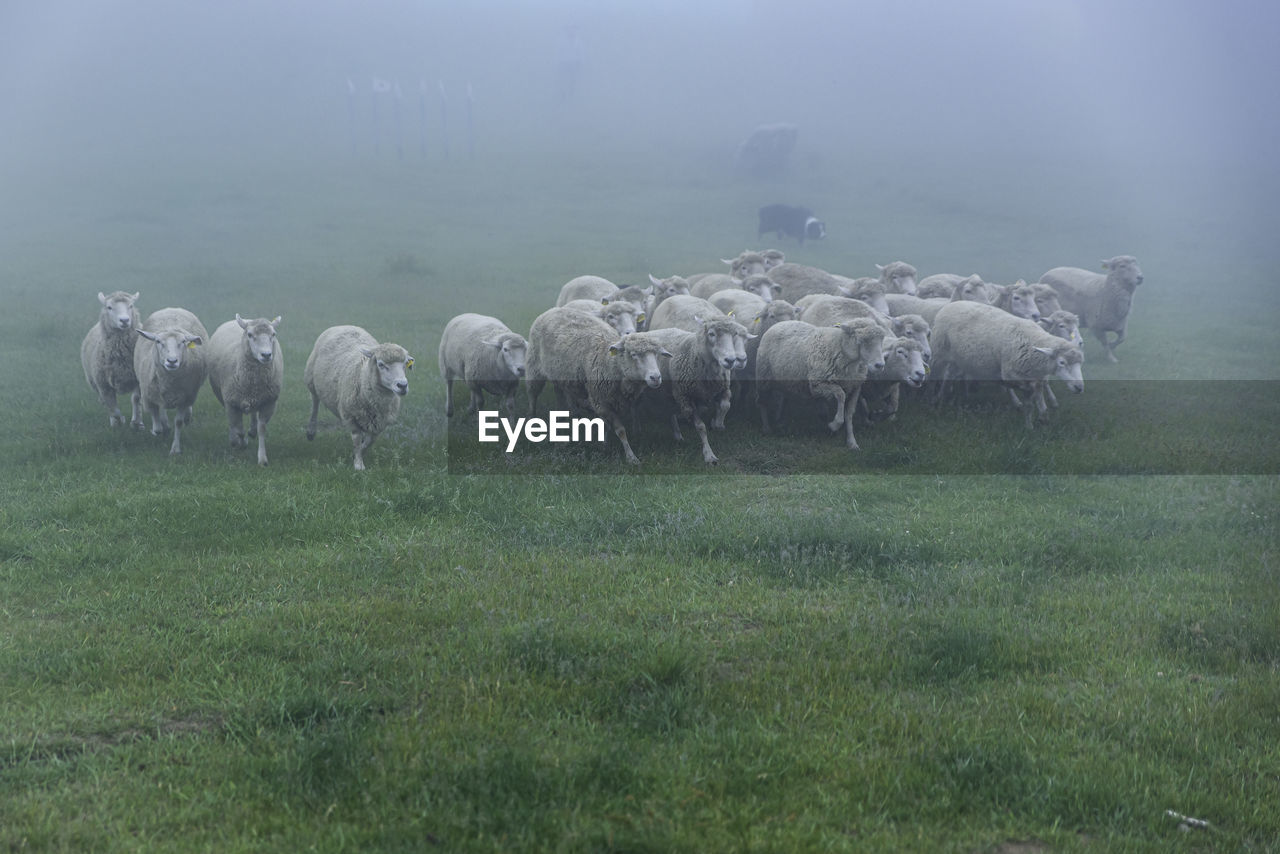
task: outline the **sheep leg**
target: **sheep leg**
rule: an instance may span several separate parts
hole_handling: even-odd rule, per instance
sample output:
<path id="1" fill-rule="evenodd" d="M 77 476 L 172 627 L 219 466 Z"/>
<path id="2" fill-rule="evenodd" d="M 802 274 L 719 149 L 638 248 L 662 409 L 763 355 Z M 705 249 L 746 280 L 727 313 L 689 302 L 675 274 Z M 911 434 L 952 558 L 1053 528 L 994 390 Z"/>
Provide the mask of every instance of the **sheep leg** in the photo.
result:
<path id="1" fill-rule="evenodd" d="M 262 466 L 268 465 L 266 449 L 266 431 L 267 425 L 274 412 L 276 403 L 272 402 L 263 406 L 257 411 L 256 416 L 258 447 L 258 464 Z"/>
<path id="2" fill-rule="evenodd" d="M 306 437 L 309 441 L 314 439 L 317 429 L 318 412 L 320 403 L 318 396 L 313 391 L 312 396 L 312 405 L 310 419 L 306 431 Z"/>
<path id="3" fill-rule="evenodd" d="M 634 453 L 629 443 L 626 429 L 621 420 L 618 416 L 614 415 L 611 419 L 613 423 L 614 431 L 618 437 L 622 444 L 627 462 L 633 464 L 639 464 L 640 460 Z"/>
<path id="4" fill-rule="evenodd" d="M 535 378 L 529 377 L 527 384 L 527 392 L 529 403 L 529 412 L 531 416 L 536 416 L 537 412 L 537 399 L 548 381 L 544 378 Z"/>
<path id="5" fill-rule="evenodd" d="M 1012 400 L 1013 404 L 1016 408 L 1021 409 L 1023 405 L 1023 402 L 1019 396 L 1016 389 L 1011 386 L 1007 388 L 1007 390 Z"/>
<path id="6" fill-rule="evenodd" d="M 716 415 L 713 419 L 711 425 L 713 429 L 720 430 L 725 429 L 725 419 L 731 406 L 732 396 L 732 392 L 727 390 L 718 398 Z"/>
<path id="7" fill-rule="evenodd" d="M 356 471 L 361 471 L 365 470 L 365 465 L 363 459 L 363 453 L 373 442 L 375 438 L 372 434 L 368 434 L 360 430 L 353 430 L 351 434 L 353 442 L 354 454 L 354 467 Z"/>
<path id="8" fill-rule="evenodd" d="M 483 405 L 483 395 L 481 387 L 479 383 L 467 383 L 470 390 L 470 403 L 468 413 L 470 415 L 476 414 Z"/>
<path id="9" fill-rule="evenodd" d="M 147 408 L 151 414 L 152 422 L 151 432 L 153 436 L 160 436 L 168 432 L 170 426 L 166 412 L 157 405 L 149 404 Z"/>
<path id="10" fill-rule="evenodd" d="M 1122 333 L 1116 333 L 1119 337 L 1113 342 L 1108 342 L 1107 330 L 1095 329 L 1095 335 L 1099 340 L 1105 349 L 1106 356 L 1109 362 L 1116 363 L 1119 359 L 1115 356 L 1114 347 L 1124 339 Z"/>
<path id="11" fill-rule="evenodd" d="M 190 425 L 193 421 L 193 406 L 187 406 L 176 411 L 175 418 L 175 425 Z"/>
<path id="12" fill-rule="evenodd" d="M 117 403 L 117 394 L 112 390 L 103 390 L 99 392 L 100 401 L 108 411 L 109 419 L 109 426 L 114 427 L 123 423 L 123 415 Z"/>
<path id="13" fill-rule="evenodd" d="M 673 435 L 673 439 L 676 441 L 683 441 L 683 436 L 679 426 L 679 417 L 676 413 L 672 413 L 671 418 L 671 423 Z"/>
<path id="14" fill-rule="evenodd" d="M 1055 408 L 1059 406 L 1058 401 L 1048 381 L 1045 381 L 1042 387 L 1043 393 L 1049 405 Z"/>
<path id="15" fill-rule="evenodd" d="M 832 383 L 821 382 L 811 385 L 812 392 L 816 395 L 834 400 L 836 404 L 836 410 L 832 419 L 827 425 L 832 432 L 838 432 L 846 421 L 846 393 L 840 385 Z"/>
<path id="16" fill-rule="evenodd" d="M 451 373 L 447 373 L 444 379 L 446 390 L 446 402 L 445 411 L 446 417 L 452 417 L 453 413 L 453 394 L 452 392 L 453 378 Z"/>
<path id="17" fill-rule="evenodd" d="M 232 406 L 228 406 L 226 412 L 228 420 L 229 440 L 231 447 L 239 449 L 245 447 L 246 443 L 243 426 L 243 413 L 239 410 Z"/>
<path id="18" fill-rule="evenodd" d="M 853 432 L 853 417 L 856 410 L 856 405 L 860 396 L 861 386 L 859 385 L 852 391 L 851 400 L 845 405 L 844 422 L 847 448 L 851 450 L 859 450 Z"/>
<path id="19" fill-rule="evenodd" d="M 170 455 L 181 455 L 180 432 L 181 427 L 185 422 L 180 413 L 175 416 L 173 423 L 173 439 L 170 450 Z"/>
<path id="20" fill-rule="evenodd" d="M 709 444 L 706 425 L 699 416 L 695 407 L 690 413 L 694 427 L 698 431 L 702 444 L 702 451 L 704 462 L 708 464 L 718 464 L 718 459 L 713 452 Z"/>
<path id="21" fill-rule="evenodd" d="M 130 424 L 132 428 L 140 430 L 145 427 L 140 411 L 140 390 L 135 390 L 131 395 L 132 412 L 131 413 Z"/>

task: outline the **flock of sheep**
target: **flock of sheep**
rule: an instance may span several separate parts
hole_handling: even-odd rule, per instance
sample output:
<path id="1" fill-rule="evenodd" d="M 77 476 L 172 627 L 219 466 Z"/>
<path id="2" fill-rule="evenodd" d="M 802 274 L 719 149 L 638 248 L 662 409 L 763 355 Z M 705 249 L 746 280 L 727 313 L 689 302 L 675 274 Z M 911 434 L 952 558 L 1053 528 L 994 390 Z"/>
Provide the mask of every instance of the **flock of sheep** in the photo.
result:
<path id="1" fill-rule="evenodd" d="M 446 416 L 453 416 L 453 382 L 461 379 L 470 389 L 470 414 L 484 407 L 484 392 L 501 396 L 510 412 L 520 380 L 526 380 L 530 414 L 548 383 L 561 407 L 593 414 L 611 425 L 629 462 L 638 463 L 625 426 L 655 408 L 667 415 L 675 439 L 682 440 L 681 421 L 691 423 L 699 434 L 704 461 L 717 463 L 701 413 L 710 412 L 712 428 L 722 428 L 732 401 L 756 404 L 765 434 L 777 423 L 788 398 L 818 398 L 835 408 L 826 425 L 856 450 L 852 419 L 860 408 L 871 421 L 894 417 L 901 383 L 942 398 L 950 382 L 999 380 L 1026 415 L 1028 427 L 1056 401 L 1047 381 L 1060 378 L 1074 392 L 1083 391 L 1081 327 L 1093 329 L 1110 360 L 1124 338 L 1132 296 L 1143 275 L 1132 255 L 1103 261 L 1104 274 L 1064 266 L 1049 271 L 1035 284 L 992 285 L 975 276 L 937 274 L 918 280 L 914 266 L 897 261 L 879 268 L 879 277 L 853 278 L 790 262 L 774 249 L 726 260 L 730 272 L 651 278 L 649 287 L 620 287 L 598 276 L 579 276 L 563 286 L 555 306 L 534 319 L 527 340 L 493 316 L 469 313 L 451 319 L 441 335 L 438 366 L 446 387 Z M 195 315 L 181 308 L 162 308 L 141 321 L 135 304 L 139 293 L 99 293 L 100 317 L 83 339 L 81 354 L 85 376 L 115 426 L 123 424 L 119 395 L 132 397 L 131 425 L 142 430 L 142 411 L 150 413 L 155 436 L 174 431 L 170 453 L 181 453 L 180 431 L 191 419 L 192 407 L 205 378 L 227 413 L 231 446 L 246 447 L 244 417 L 249 415 L 248 437 L 258 439 L 258 464 L 267 465 L 266 432 L 283 384 L 283 359 L 276 334 L 282 318 L 226 321 L 210 337 Z M 379 342 L 357 326 L 333 326 L 319 335 L 306 365 L 304 379 L 313 401 L 306 437 L 313 440 L 322 403 L 352 436 L 355 469 L 364 469 L 363 453 L 397 416 L 414 360 L 401 345 Z"/>
<path id="2" fill-rule="evenodd" d="M 526 380 L 531 415 L 548 382 L 560 406 L 592 413 L 610 423 L 629 462 L 638 462 L 627 437 L 627 425 L 653 403 L 668 414 L 674 438 L 681 440 L 680 422 L 690 422 L 699 433 L 704 461 L 717 463 L 701 413 L 713 413 L 712 428 L 722 428 L 732 400 L 755 402 L 765 434 L 772 430 L 788 398 L 820 398 L 835 408 L 827 427 L 843 432 L 847 448 L 857 449 L 852 420 L 860 405 L 871 421 L 894 417 L 901 384 L 922 388 L 941 400 L 951 382 L 1000 380 L 1030 424 L 1056 402 L 1048 380 L 1061 379 L 1073 393 L 1083 391 L 1081 327 L 1092 329 L 1114 362 L 1114 348 L 1124 340 L 1132 297 L 1143 276 L 1133 256 L 1118 256 L 1103 262 L 1104 274 L 1064 266 L 1049 271 L 1035 284 L 993 285 L 974 275 L 935 274 L 916 282 L 917 269 L 901 261 L 879 267 L 879 276 L 854 279 L 786 261 L 780 252 L 769 250 L 726 260 L 730 272 L 651 278 L 649 287 L 620 287 L 598 276 L 580 276 L 563 285 L 556 305 L 534 319 L 527 341 L 495 317 L 469 313 L 452 318 L 441 337 L 439 363 L 447 394 L 446 414 L 452 417 L 452 383 L 460 379 L 470 387 L 472 414 L 483 406 L 484 392 L 502 396 L 509 411 L 520 379 Z"/>

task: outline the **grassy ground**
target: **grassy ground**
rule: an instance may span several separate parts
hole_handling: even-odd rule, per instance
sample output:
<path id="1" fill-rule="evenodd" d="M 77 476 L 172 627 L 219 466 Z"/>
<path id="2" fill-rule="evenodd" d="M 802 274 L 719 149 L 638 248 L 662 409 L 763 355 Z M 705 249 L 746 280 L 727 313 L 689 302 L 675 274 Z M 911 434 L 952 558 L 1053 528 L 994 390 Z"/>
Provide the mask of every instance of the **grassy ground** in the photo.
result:
<path id="1" fill-rule="evenodd" d="M 5 222 L 0 374 L 8 414 L 0 443 L 0 847 L 6 850 L 392 850 L 723 851 L 848 850 L 1270 850 L 1280 833 L 1280 596 L 1275 571 L 1277 489 L 1274 300 L 1265 288 L 1269 249 L 1245 247 L 1235 281 L 1207 290 L 1223 224 L 1170 204 L 1154 216 L 1088 173 L 953 177 L 950 183 L 814 160 L 778 186 L 734 182 L 696 151 L 677 160 L 505 157 L 444 168 L 394 163 L 167 164 L 15 179 Z M 791 256 L 857 276 L 893 259 L 1005 281 L 1129 251 L 1147 273 L 1119 366 L 1090 344 L 1085 395 L 1066 399 L 1050 425 L 1029 434 L 995 396 L 937 410 L 913 402 L 895 423 L 859 429 L 860 454 L 851 455 L 819 425 L 762 438 L 749 417 L 712 439 L 724 465 L 705 473 L 694 445 L 672 446 L 664 428 L 641 427 L 637 473 L 613 447 L 565 452 L 549 468 L 513 463 L 509 475 L 453 474 L 434 354 L 443 323 L 461 310 L 493 313 L 524 329 L 570 276 L 591 272 L 622 281 L 706 269 L 753 242 L 753 209 L 770 200 L 804 201 L 827 216 L 832 238 Z M 74 358 L 101 289 L 140 290 L 142 311 L 183 304 L 211 327 L 235 314 L 282 315 L 287 389 L 269 438 L 270 469 L 227 447 L 223 418 L 206 390 L 177 460 L 151 435 L 109 430 Z M 367 473 L 351 472 L 349 439 L 331 426 L 306 443 L 305 355 L 323 327 L 347 321 L 403 344 L 419 359 L 401 421 L 371 449 Z M 1210 820 L 1211 829 L 1184 834 L 1165 809 Z"/>

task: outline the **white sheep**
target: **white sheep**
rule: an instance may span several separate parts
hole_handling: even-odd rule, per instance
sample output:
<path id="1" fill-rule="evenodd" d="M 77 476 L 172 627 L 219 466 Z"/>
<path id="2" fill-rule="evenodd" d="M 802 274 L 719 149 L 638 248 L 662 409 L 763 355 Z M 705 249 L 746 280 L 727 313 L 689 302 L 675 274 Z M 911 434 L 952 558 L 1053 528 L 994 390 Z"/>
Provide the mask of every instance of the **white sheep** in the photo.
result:
<path id="1" fill-rule="evenodd" d="M 1081 328 L 1090 328 L 1104 347 L 1109 361 L 1116 363 L 1115 348 L 1125 340 L 1128 320 L 1135 290 L 1145 279 L 1134 256 L 1122 255 L 1101 262 L 1105 275 L 1074 267 L 1058 267 L 1050 270 L 1040 277 L 1040 282 L 1052 286 L 1057 292 L 1062 308 L 1078 315 Z M 1107 332 L 1115 333 L 1115 340 L 1108 341 Z"/>
<path id="2" fill-rule="evenodd" d="M 645 316 L 652 316 L 653 311 L 668 297 L 679 295 L 690 295 L 691 284 L 684 278 L 677 275 L 670 276 L 664 279 L 649 274 L 651 295 L 646 308 Z"/>
<path id="3" fill-rule="evenodd" d="M 987 290 L 992 293 L 989 304 L 1017 317 L 1026 319 L 1038 323 L 1041 315 L 1036 302 L 1035 290 L 1023 280 L 1019 280 L 1013 284 L 1005 286 L 987 284 Z"/>
<path id="4" fill-rule="evenodd" d="M 619 300 L 608 302 L 600 302 L 584 299 L 567 301 L 563 307 L 585 312 L 603 320 L 616 330 L 622 336 L 636 331 L 646 321 L 646 313 L 637 310 L 634 304 L 626 300 Z"/>
<path id="5" fill-rule="evenodd" d="M 828 294 L 849 296 L 848 290 L 853 280 L 846 277 L 836 275 L 816 267 L 790 262 L 786 262 L 768 271 L 769 278 L 781 287 L 774 294 L 794 304 L 801 298 L 810 294 Z"/>
<path id="6" fill-rule="evenodd" d="M 134 367 L 134 348 L 138 337 L 139 315 L 135 305 L 140 294 L 117 291 L 109 295 L 99 292 L 100 315 L 97 323 L 88 330 L 82 342 L 81 351 L 82 367 L 88 384 L 108 412 L 110 426 L 114 427 L 123 423 L 123 417 L 117 402 L 118 395 L 127 394 L 131 396 L 132 408 L 130 424 L 139 430 L 144 426 L 139 413 L 138 379 Z"/>
<path id="7" fill-rule="evenodd" d="M 676 412 L 671 415 L 673 434 L 678 442 L 683 439 L 679 427 L 679 418 L 692 422 L 700 437 L 704 462 L 714 464 L 719 461 L 709 444 L 706 425 L 698 411 L 705 405 L 716 408 L 711 427 L 722 430 L 731 402 L 731 371 L 736 365 L 736 339 L 749 335 L 741 324 L 727 316 L 701 320 L 699 332 L 692 333 L 679 329 L 664 329 L 650 332 L 672 356 L 662 366 L 663 388 L 676 405 Z"/>
<path id="8" fill-rule="evenodd" d="M 781 250 L 773 249 L 761 250 L 760 253 L 764 260 L 764 271 L 766 274 L 773 269 L 785 262 L 785 255 Z"/>
<path id="9" fill-rule="evenodd" d="M 1049 285 L 1039 282 L 1030 285 L 1033 291 L 1036 306 L 1042 319 L 1056 312 L 1063 310 L 1056 290 Z"/>
<path id="10" fill-rule="evenodd" d="M 700 326 L 698 319 L 725 315 L 726 314 L 706 299 L 692 295 L 678 295 L 665 299 L 650 318 L 649 329 L 678 328 L 691 332 L 696 332 Z"/>
<path id="11" fill-rule="evenodd" d="M 885 299 L 890 317 L 897 317 L 909 314 L 919 316 L 932 326 L 939 310 L 950 302 L 949 298 L 934 297 L 924 298 L 902 294 L 886 294 Z"/>
<path id="12" fill-rule="evenodd" d="M 583 403 L 600 417 L 610 422 L 623 447 L 627 462 L 640 463 L 629 443 L 623 419 L 645 388 L 659 388 L 663 382 L 658 357 L 671 355 L 649 331 L 619 338 L 614 330 L 601 321 L 584 313 L 561 308 L 552 308 L 539 315 L 531 325 L 527 368 L 530 411 L 535 415 L 537 398 L 547 382 L 551 382 L 562 405 L 567 400 L 580 407 Z"/>
<path id="13" fill-rule="evenodd" d="M 139 384 L 140 406 L 152 415 L 152 435 L 162 435 L 171 428 L 166 410 L 175 409 L 175 416 L 172 423 L 173 434 L 170 455 L 181 454 L 180 428 L 191 422 L 193 405 L 207 375 L 207 364 L 202 346 L 208 339 L 207 331 L 194 314 L 182 308 L 163 308 L 150 314 L 140 329 L 134 352 L 134 368 Z"/>
<path id="14" fill-rule="evenodd" d="M 970 380 L 995 381 L 1022 388 L 1026 383 L 1041 384 L 1052 375 L 1062 379 L 1073 393 L 1083 392 L 1082 351 L 1072 343 L 1048 334 L 1033 321 L 1015 316 L 994 306 L 970 301 L 952 302 L 939 312 L 933 328 L 934 370 L 940 373 L 940 389 L 950 379 L 960 377 Z M 1037 410 L 1042 417 L 1046 409 L 1042 396 L 1036 395 Z M 1032 412 L 1029 406 L 1026 410 L 1027 427 L 1032 427 Z"/>
<path id="15" fill-rule="evenodd" d="M 520 379 L 524 377 L 526 369 L 527 345 L 525 339 L 497 318 L 474 313 L 465 313 L 453 317 L 445 326 L 438 349 L 438 366 L 446 387 L 445 416 L 452 417 L 454 411 L 452 390 L 454 379 L 463 380 L 470 392 L 469 414 L 474 414 L 484 405 L 484 391 L 503 396 L 505 408 L 510 412 L 514 410 L 514 395 Z M 629 303 L 619 303 L 617 307 L 581 301 L 602 310 L 612 308 L 632 319 L 635 313 L 625 314 L 621 309 L 632 310 Z"/>
<path id="16" fill-rule="evenodd" d="M 283 382 L 283 353 L 277 338 L 277 330 L 283 318 L 246 320 L 237 313 L 234 320 L 225 322 L 216 329 L 205 348 L 210 386 L 216 398 L 224 407 L 228 419 L 229 439 L 232 448 L 243 448 L 247 444 L 243 423 L 246 413 L 250 416 L 249 437 L 256 437 L 258 444 L 257 463 L 263 466 L 268 465 L 266 446 L 266 428 L 275 411 Z"/>
<path id="17" fill-rule="evenodd" d="M 872 319 L 883 327 L 888 335 L 895 337 L 907 337 L 913 339 L 920 347 L 925 361 L 930 358 L 929 332 L 931 326 L 920 315 L 906 314 L 895 317 L 877 311 L 861 300 L 845 297 L 821 294 L 814 294 L 802 298 L 797 305 L 799 319 L 817 326 L 830 326 L 843 321 L 862 317 Z"/>
<path id="18" fill-rule="evenodd" d="M 637 314 L 645 311 L 651 290 L 632 285 L 620 287 L 602 277 L 591 275 L 585 275 L 573 278 L 562 287 L 556 303 L 556 307 L 562 307 L 571 300 L 586 299 L 605 304 L 621 300 L 625 300 L 635 305 Z"/>
<path id="19" fill-rule="evenodd" d="M 408 390 L 406 371 L 412 368 L 414 360 L 404 348 L 394 343 L 378 343 L 370 333 L 358 326 L 342 325 L 327 328 L 318 337 L 304 369 L 304 380 L 312 398 L 311 414 L 306 432 L 307 440 L 313 440 L 317 430 L 318 411 L 321 403 L 338 418 L 340 425 L 350 432 L 353 444 L 355 470 L 365 470 L 363 453 L 398 416 L 401 400 Z"/>
<path id="20" fill-rule="evenodd" d="M 757 399 L 764 433 L 771 432 L 770 420 L 777 421 L 785 398 L 788 394 L 826 398 L 836 403 L 835 415 L 827 425 L 834 433 L 844 424 L 846 445 L 851 451 L 858 448 L 853 434 L 852 419 L 861 386 L 869 370 L 883 368 L 882 342 L 885 336 L 884 329 L 870 319 L 861 318 L 830 327 L 817 327 L 802 321 L 787 321 L 776 324 L 762 336 L 756 363 Z"/>
<path id="21" fill-rule="evenodd" d="M 740 289 L 753 294 L 766 301 L 771 301 L 782 288 L 764 274 L 754 274 L 741 278 L 720 274 L 708 274 L 690 286 L 690 295 L 706 299 L 718 292 L 730 289 Z"/>
<path id="22" fill-rule="evenodd" d="M 1083 348 L 1083 339 L 1079 331 L 1079 319 L 1075 314 L 1062 310 L 1056 310 L 1047 316 L 1043 316 L 1039 322 L 1040 327 L 1054 336 L 1071 342 L 1078 347 Z M 1056 408 L 1059 404 L 1049 383 L 1045 382 L 1041 388 L 1047 402 L 1051 406 Z M 1017 394 L 1011 388 L 1011 394 Z M 1019 402 L 1015 395 L 1015 402 Z"/>
<path id="23" fill-rule="evenodd" d="M 925 362 L 925 353 L 919 342 L 911 338 L 887 335 L 882 344 L 883 367 L 869 370 L 857 402 L 866 412 L 868 421 L 894 419 L 899 406 L 899 386 L 904 382 L 913 388 L 921 388 L 927 373 Z"/>
<path id="24" fill-rule="evenodd" d="M 914 266 L 902 261 L 895 261 L 885 265 L 876 265 L 880 275 L 880 281 L 886 294 L 891 293 L 900 293 L 914 296 L 917 292 L 917 285 L 916 280 L 917 270 Z"/>

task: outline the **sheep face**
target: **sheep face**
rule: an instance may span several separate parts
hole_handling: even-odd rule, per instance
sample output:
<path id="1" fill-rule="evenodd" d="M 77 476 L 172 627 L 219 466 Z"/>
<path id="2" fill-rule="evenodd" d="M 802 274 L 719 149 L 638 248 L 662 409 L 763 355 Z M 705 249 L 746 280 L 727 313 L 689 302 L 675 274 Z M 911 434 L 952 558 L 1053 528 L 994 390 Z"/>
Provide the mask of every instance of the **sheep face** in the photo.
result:
<path id="1" fill-rule="evenodd" d="M 244 338 L 246 350 L 252 359 L 261 364 L 270 364 L 275 354 L 277 334 L 277 327 L 282 319 L 279 315 L 272 320 L 259 319 L 250 321 L 244 319 L 237 313 L 235 317 L 236 322 L 244 331 Z"/>
<path id="2" fill-rule="evenodd" d="M 704 347 L 714 362 L 722 367 L 727 371 L 745 365 L 745 343 L 742 349 L 743 362 L 739 364 L 736 342 L 738 337 L 727 324 L 710 322 L 699 317 L 695 317 L 699 324 Z"/>
<path id="3" fill-rule="evenodd" d="M 650 279 L 652 286 L 652 293 L 655 301 L 660 301 L 671 296 L 690 294 L 690 287 L 686 279 L 679 276 L 672 276 L 665 279 L 660 279 L 650 274 Z"/>
<path id="4" fill-rule="evenodd" d="M 917 295 L 916 270 L 903 262 L 894 262 L 886 266 L 877 265 L 877 269 L 881 272 L 886 288 L 889 292 L 900 293 L 913 296 Z"/>
<path id="5" fill-rule="evenodd" d="M 1079 331 L 1079 319 L 1075 314 L 1062 310 L 1058 310 L 1041 319 L 1040 324 L 1043 329 L 1053 335 L 1068 341 L 1078 346 L 1083 346 L 1083 339 Z"/>
<path id="6" fill-rule="evenodd" d="M 1024 282 L 1020 280 L 1011 287 L 1008 297 L 1009 304 L 1007 310 L 1015 316 L 1029 319 L 1038 323 L 1041 316 L 1036 304 L 1034 290 Z"/>
<path id="7" fill-rule="evenodd" d="M 154 358 L 157 366 L 166 371 L 173 372 L 181 368 L 186 353 L 204 342 L 200 336 L 189 336 L 179 331 L 169 330 L 153 333 L 140 329 L 139 335 L 154 343 Z"/>
<path id="8" fill-rule="evenodd" d="M 1082 350 L 1067 342 L 1055 348 L 1047 348 L 1037 347 L 1036 350 L 1051 357 L 1053 362 L 1051 371 L 1052 375 L 1064 381 L 1068 389 L 1074 393 L 1081 393 L 1083 389 L 1083 379 L 1082 372 L 1083 354 Z"/>
<path id="9" fill-rule="evenodd" d="M 762 251 L 761 255 L 764 261 L 764 272 L 766 273 L 785 262 L 785 256 L 783 252 L 775 249 Z"/>
<path id="10" fill-rule="evenodd" d="M 122 330 L 127 330 L 135 325 L 135 316 L 134 305 L 141 292 L 136 292 L 131 295 L 121 291 L 116 291 L 109 296 L 99 291 L 98 296 L 101 306 L 101 315 L 103 324 L 107 328 Z"/>
<path id="11" fill-rule="evenodd" d="M 878 324 L 864 317 L 836 324 L 843 332 L 841 347 L 846 358 L 852 361 L 861 361 L 872 371 L 881 371 L 884 367 L 884 359 L 882 350 L 885 332 Z"/>
<path id="12" fill-rule="evenodd" d="M 740 287 L 745 290 L 758 296 L 767 303 L 772 302 L 775 290 L 781 290 L 781 286 L 774 283 L 766 276 L 762 274 L 754 274 L 743 279 Z"/>
<path id="13" fill-rule="evenodd" d="M 730 276 L 735 279 L 744 280 L 751 276 L 764 274 L 767 268 L 765 258 L 760 253 L 750 252 L 744 252 L 738 258 L 724 261 L 730 265 Z"/>
<path id="14" fill-rule="evenodd" d="M 608 347 L 610 356 L 624 360 L 622 372 L 626 379 L 645 382 L 651 389 L 661 387 L 661 372 L 658 362 L 658 356 L 670 357 L 670 352 L 662 348 L 650 346 L 637 346 L 634 339 L 629 336 Z"/>
<path id="15" fill-rule="evenodd" d="M 505 335 L 498 339 L 481 342 L 488 346 L 496 348 L 499 352 L 500 358 L 512 375 L 518 378 L 526 376 L 527 343 L 521 338 L 514 335 Z"/>
<path id="16" fill-rule="evenodd" d="M 931 348 L 929 342 L 929 336 L 930 330 L 927 322 L 918 315 L 905 315 L 890 319 L 894 334 L 899 337 L 910 339 L 920 346 L 923 361 L 927 363 L 931 358 Z"/>
<path id="17" fill-rule="evenodd" d="M 644 315 L 636 310 L 634 305 L 629 302 L 622 301 L 610 303 L 603 308 L 601 317 L 621 335 L 627 335 L 637 331 L 637 322 L 643 322 Z"/>
<path id="18" fill-rule="evenodd" d="M 799 320 L 799 313 L 795 306 L 784 300 L 775 300 L 770 302 L 758 316 L 753 321 L 757 334 L 761 335 L 776 323 L 788 320 Z"/>
<path id="19" fill-rule="evenodd" d="M 864 279 L 855 281 L 852 287 L 840 287 L 839 289 L 842 295 L 864 302 L 876 311 L 886 315 L 890 314 L 890 309 L 883 288 L 877 280 Z"/>
<path id="20" fill-rule="evenodd" d="M 952 301 L 966 300 L 985 303 L 991 302 L 991 294 L 985 282 L 978 275 L 972 275 L 958 283 L 953 292 Z"/>
<path id="21" fill-rule="evenodd" d="M 1041 283 L 1037 283 L 1030 285 L 1033 289 L 1037 308 L 1043 319 L 1062 309 L 1057 293 L 1051 286 Z"/>
<path id="22" fill-rule="evenodd" d="M 1108 279 L 1119 282 L 1127 290 L 1131 292 L 1144 281 L 1144 277 L 1134 256 L 1123 255 L 1111 258 L 1102 262 L 1103 269 L 1108 271 Z"/>
<path id="23" fill-rule="evenodd" d="M 926 374 L 923 353 L 918 343 L 910 339 L 885 337 L 882 345 L 883 369 L 876 374 L 876 379 L 900 382 L 905 382 L 912 387 L 918 388 L 922 385 Z"/>
<path id="24" fill-rule="evenodd" d="M 414 361 L 402 348 L 385 345 L 380 345 L 376 348 L 361 347 L 360 351 L 370 362 L 375 372 L 377 385 L 383 389 L 399 396 L 404 396 L 408 389 L 406 371 L 412 368 Z"/>

